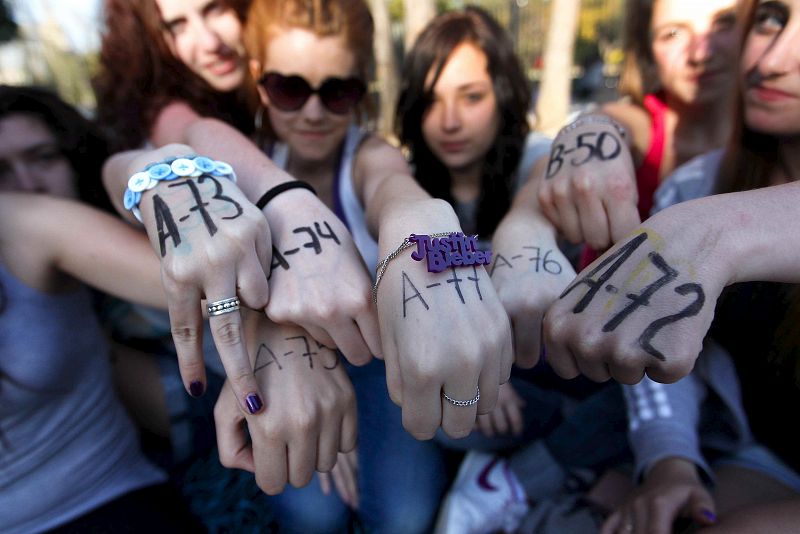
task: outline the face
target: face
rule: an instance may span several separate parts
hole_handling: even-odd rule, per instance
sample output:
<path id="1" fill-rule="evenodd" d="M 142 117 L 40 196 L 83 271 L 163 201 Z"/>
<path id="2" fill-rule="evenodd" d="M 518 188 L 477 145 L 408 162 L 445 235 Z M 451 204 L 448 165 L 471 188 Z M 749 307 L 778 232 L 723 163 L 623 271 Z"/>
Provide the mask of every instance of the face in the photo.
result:
<path id="1" fill-rule="evenodd" d="M 193 72 L 218 91 L 225 92 L 234 90 L 242 84 L 246 73 L 246 64 L 242 38 L 242 25 L 234 10 L 228 7 L 219 0 L 156 0 L 164 26 L 164 36 L 174 56 L 182 62 Z"/>
<path id="2" fill-rule="evenodd" d="M 463 43 L 456 47 L 447 60 L 433 89 L 433 100 L 423 119 L 422 132 L 425 141 L 431 151 L 451 171 L 462 172 L 482 168 L 483 162 L 497 135 L 500 124 L 500 115 L 485 53 L 471 43 Z M 432 82 L 433 73 L 429 73 L 426 86 Z"/>
<path id="3" fill-rule="evenodd" d="M 326 82 L 330 83 L 335 79 L 345 80 L 354 77 L 356 72 L 355 55 L 348 49 L 343 36 L 329 36 L 321 37 L 305 29 L 278 30 L 268 43 L 268 51 L 265 65 L 252 64 L 254 78 L 260 79 L 264 73 L 275 73 L 284 77 L 297 76 L 304 79 L 312 89 L 320 89 Z M 278 138 L 289 145 L 292 158 L 304 162 L 320 162 L 327 161 L 338 155 L 338 150 L 355 115 L 354 109 L 344 113 L 334 112 L 327 108 L 317 93 L 311 95 L 300 108 L 292 111 L 282 110 L 279 105 L 271 101 L 267 92 L 261 84 L 258 90 L 262 101 L 268 112 L 271 124 Z"/>
<path id="4" fill-rule="evenodd" d="M 754 23 L 747 36 L 741 62 L 746 123 L 754 130 L 778 136 L 797 136 L 800 132 L 800 0 L 765 0 L 758 3 Z"/>
<path id="5" fill-rule="evenodd" d="M 10 191 L 46 194 L 63 197 L 77 198 L 76 181 L 70 162 L 63 154 L 54 135 L 39 118 L 23 114 L 13 114 L 0 119 L 0 191 Z"/>
<path id="6" fill-rule="evenodd" d="M 652 50 L 660 84 L 668 96 L 686 104 L 708 104 L 724 100 L 724 96 L 730 94 L 730 88 L 735 78 L 735 63 L 738 51 L 735 10 L 735 2 L 731 0 L 655 0 L 651 22 Z"/>

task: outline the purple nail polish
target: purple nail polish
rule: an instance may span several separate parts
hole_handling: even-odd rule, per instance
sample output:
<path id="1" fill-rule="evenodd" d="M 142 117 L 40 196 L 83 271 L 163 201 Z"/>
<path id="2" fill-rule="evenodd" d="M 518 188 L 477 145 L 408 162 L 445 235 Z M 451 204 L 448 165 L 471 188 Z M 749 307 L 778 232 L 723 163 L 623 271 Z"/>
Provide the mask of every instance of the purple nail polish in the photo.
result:
<path id="1" fill-rule="evenodd" d="M 716 515 L 712 512 L 710 510 L 704 509 L 701 512 L 704 518 L 711 522 L 716 522 Z"/>
<path id="2" fill-rule="evenodd" d="M 263 404 L 260 398 L 257 394 L 251 394 L 246 397 L 246 402 L 248 410 L 251 414 L 255 414 L 262 408 Z"/>
<path id="3" fill-rule="evenodd" d="M 205 388 L 203 383 L 199 381 L 192 381 L 189 387 L 189 391 L 192 397 L 199 397 L 203 395 L 205 391 Z"/>

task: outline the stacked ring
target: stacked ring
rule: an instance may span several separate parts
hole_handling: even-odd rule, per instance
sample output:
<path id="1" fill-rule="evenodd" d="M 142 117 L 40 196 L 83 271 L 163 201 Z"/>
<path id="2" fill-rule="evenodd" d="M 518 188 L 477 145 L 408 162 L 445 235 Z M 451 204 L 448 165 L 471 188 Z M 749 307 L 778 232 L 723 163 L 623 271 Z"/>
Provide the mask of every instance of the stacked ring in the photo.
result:
<path id="1" fill-rule="evenodd" d="M 459 400 L 451 398 L 447 394 L 442 391 L 442 396 L 449 402 L 453 405 L 459 407 L 465 407 L 473 405 L 477 403 L 480 399 L 480 390 L 478 386 L 476 395 L 474 398 L 467 400 Z"/>
<path id="2" fill-rule="evenodd" d="M 207 305 L 208 315 L 210 317 L 222 315 L 240 310 L 240 303 L 238 297 L 232 297 L 210 303 Z"/>

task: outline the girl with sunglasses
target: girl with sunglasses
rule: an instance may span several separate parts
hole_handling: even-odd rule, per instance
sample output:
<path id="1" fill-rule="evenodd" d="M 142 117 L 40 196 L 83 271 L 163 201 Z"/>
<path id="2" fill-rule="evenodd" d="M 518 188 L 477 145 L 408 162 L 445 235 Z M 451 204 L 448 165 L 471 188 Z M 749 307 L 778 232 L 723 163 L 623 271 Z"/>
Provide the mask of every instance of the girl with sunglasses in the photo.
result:
<path id="1" fill-rule="evenodd" d="M 235 165 L 239 188 L 252 203 L 293 178 L 274 165 L 248 137 L 253 131 L 253 85 L 248 75 L 241 42 L 242 24 L 248 2 L 233 0 L 106 0 L 107 33 L 103 36 L 100 73 L 95 82 L 98 99 L 98 117 L 118 148 L 134 149 L 146 142 L 161 146 L 174 142 L 191 146 L 199 153 Z M 198 348 L 211 332 L 203 333 L 198 298 L 208 293 L 228 298 L 239 291 L 245 306 L 264 310 L 275 322 L 298 324 L 328 346 L 338 346 L 351 362 L 363 363 L 380 351 L 376 317 L 370 302 L 370 279 L 355 254 L 351 235 L 330 210 L 307 190 L 294 188 L 281 193 L 261 210 L 276 250 L 290 250 L 298 237 L 294 231 L 316 221 L 329 223 L 341 246 L 324 247 L 306 267 L 315 275 L 310 277 L 297 268 L 273 273 L 268 285 L 269 249 L 263 255 L 265 225 L 255 221 L 234 221 L 226 239 L 197 235 L 195 244 L 173 259 L 169 255 L 161 259 L 173 328 L 188 335 L 174 337 L 183 384 L 187 391 L 204 392 L 207 383 Z M 217 343 L 221 361 L 231 370 L 231 385 L 244 409 L 249 411 L 247 398 L 258 399 L 251 407 L 264 405 L 245 346 L 235 339 L 230 343 Z M 123 165 L 111 168 L 122 171 L 107 173 L 106 186 L 123 216 L 131 217 L 120 205 L 129 176 Z M 142 223 L 156 244 L 158 232 L 155 218 L 145 216 Z M 351 281 L 349 286 L 327 284 L 335 275 Z M 304 299 L 299 287 L 316 296 Z M 223 366 L 216 362 L 213 369 L 220 374 Z M 219 258 L 210 266 L 207 257 Z"/>
<path id="2" fill-rule="evenodd" d="M 678 169 L 656 192 L 656 213 L 625 240 L 599 259 L 604 260 L 624 249 L 633 251 L 604 282 L 615 286 L 630 279 L 655 252 L 674 272 L 673 281 L 651 296 L 649 304 L 612 331 L 597 335 L 616 307 L 597 297 L 578 315 L 572 311 L 585 291 L 577 291 L 550 309 L 544 329 L 549 338 L 547 358 L 567 375 L 601 362 L 627 383 L 641 382 L 629 389 L 630 435 L 641 485 L 606 523 L 603 533 L 668 531 L 676 519 L 687 518 L 702 526 L 717 523 L 702 532 L 787 532 L 795 530 L 800 518 L 800 442 L 786 427 L 800 401 L 797 330 L 798 297 L 797 204 L 800 193 L 798 151 L 800 129 L 800 3 L 796 0 L 747 0 L 741 4 L 745 34 L 739 66 L 733 133 L 725 149 L 705 154 Z M 649 351 L 638 342 L 643 331 L 662 317 L 680 312 L 694 302 L 694 309 L 650 339 Z M 568 353 L 564 346 L 577 334 L 585 338 L 584 350 Z M 666 358 L 653 358 L 653 347 Z M 633 250 L 632 241 L 642 243 Z"/>
<path id="3" fill-rule="evenodd" d="M 386 366 L 379 362 L 350 371 L 358 399 L 360 437 L 358 453 L 358 517 L 370 531 L 421 532 L 429 530 L 446 480 L 439 451 L 434 443 L 413 438 L 429 439 L 439 426 L 456 438 L 467 434 L 474 425 L 476 410 L 486 411 L 495 401 L 499 382 L 509 374 L 511 360 L 509 331 L 501 306 L 482 267 L 454 271 L 459 282 L 471 277 L 471 292 L 446 286 L 449 275 L 431 273 L 402 253 L 388 263 L 376 294 Z M 365 85 L 372 59 L 373 23 L 364 0 L 333 0 L 321 2 L 258 0 L 252 3 L 247 19 L 245 43 L 264 110 L 262 136 L 271 158 L 294 176 L 309 182 L 350 228 L 363 259 L 373 272 L 379 259 L 389 256 L 411 233 L 433 233 L 461 228 L 449 204 L 430 198 L 414 181 L 400 152 L 358 126 L 367 108 Z M 327 532 L 344 529 L 352 513 L 337 495 L 324 496 L 316 478 L 308 488 L 288 491 L 274 499 L 286 530 Z M 446 400 L 444 392 L 453 399 L 476 399 L 463 404 Z M 489 355 L 480 347 L 503 347 Z M 424 368 L 432 375 L 425 379 L 415 370 Z M 402 413 L 390 400 L 402 405 Z"/>

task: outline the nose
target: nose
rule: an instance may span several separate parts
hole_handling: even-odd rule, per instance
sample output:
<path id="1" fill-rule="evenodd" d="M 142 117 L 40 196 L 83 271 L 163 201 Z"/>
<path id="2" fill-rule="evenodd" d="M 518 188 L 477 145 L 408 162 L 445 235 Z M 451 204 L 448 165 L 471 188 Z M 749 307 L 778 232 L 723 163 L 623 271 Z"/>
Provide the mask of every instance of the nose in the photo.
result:
<path id="1" fill-rule="evenodd" d="M 708 32 L 704 32 L 702 33 L 696 33 L 692 35 L 689 45 L 689 58 L 692 63 L 701 64 L 710 60 L 713 54 L 712 35 Z"/>
<path id="2" fill-rule="evenodd" d="M 195 41 L 200 49 L 207 52 L 214 52 L 220 48 L 222 41 L 216 31 L 203 19 L 199 19 L 193 24 L 194 36 Z"/>
<path id="3" fill-rule="evenodd" d="M 786 28 L 769 44 L 758 62 L 758 69 L 761 74 L 766 77 L 785 74 L 794 69 L 800 68 L 800 47 L 798 43 L 800 40 L 800 25 L 794 25 Z"/>
<path id="4" fill-rule="evenodd" d="M 456 102 L 452 101 L 445 101 L 442 106 L 441 127 L 443 131 L 449 132 L 458 130 L 461 126 L 460 111 Z"/>
<path id="5" fill-rule="evenodd" d="M 16 162 L 11 164 L 11 172 L 13 173 L 14 183 L 16 183 L 19 191 L 21 192 L 34 193 L 40 193 L 44 191 L 41 182 L 38 178 L 37 174 L 30 169 L 28 165 L 20 162 Z"/>
<path id="6" fill-rule="evenodd" d="M 322 102 L 317 94 L 312 94 L 306 102 L 301 110 L 302 116 L 305 121 L 316 123 L 321 122 L 325 117 L 326 111 L 323 106 Z"/>

